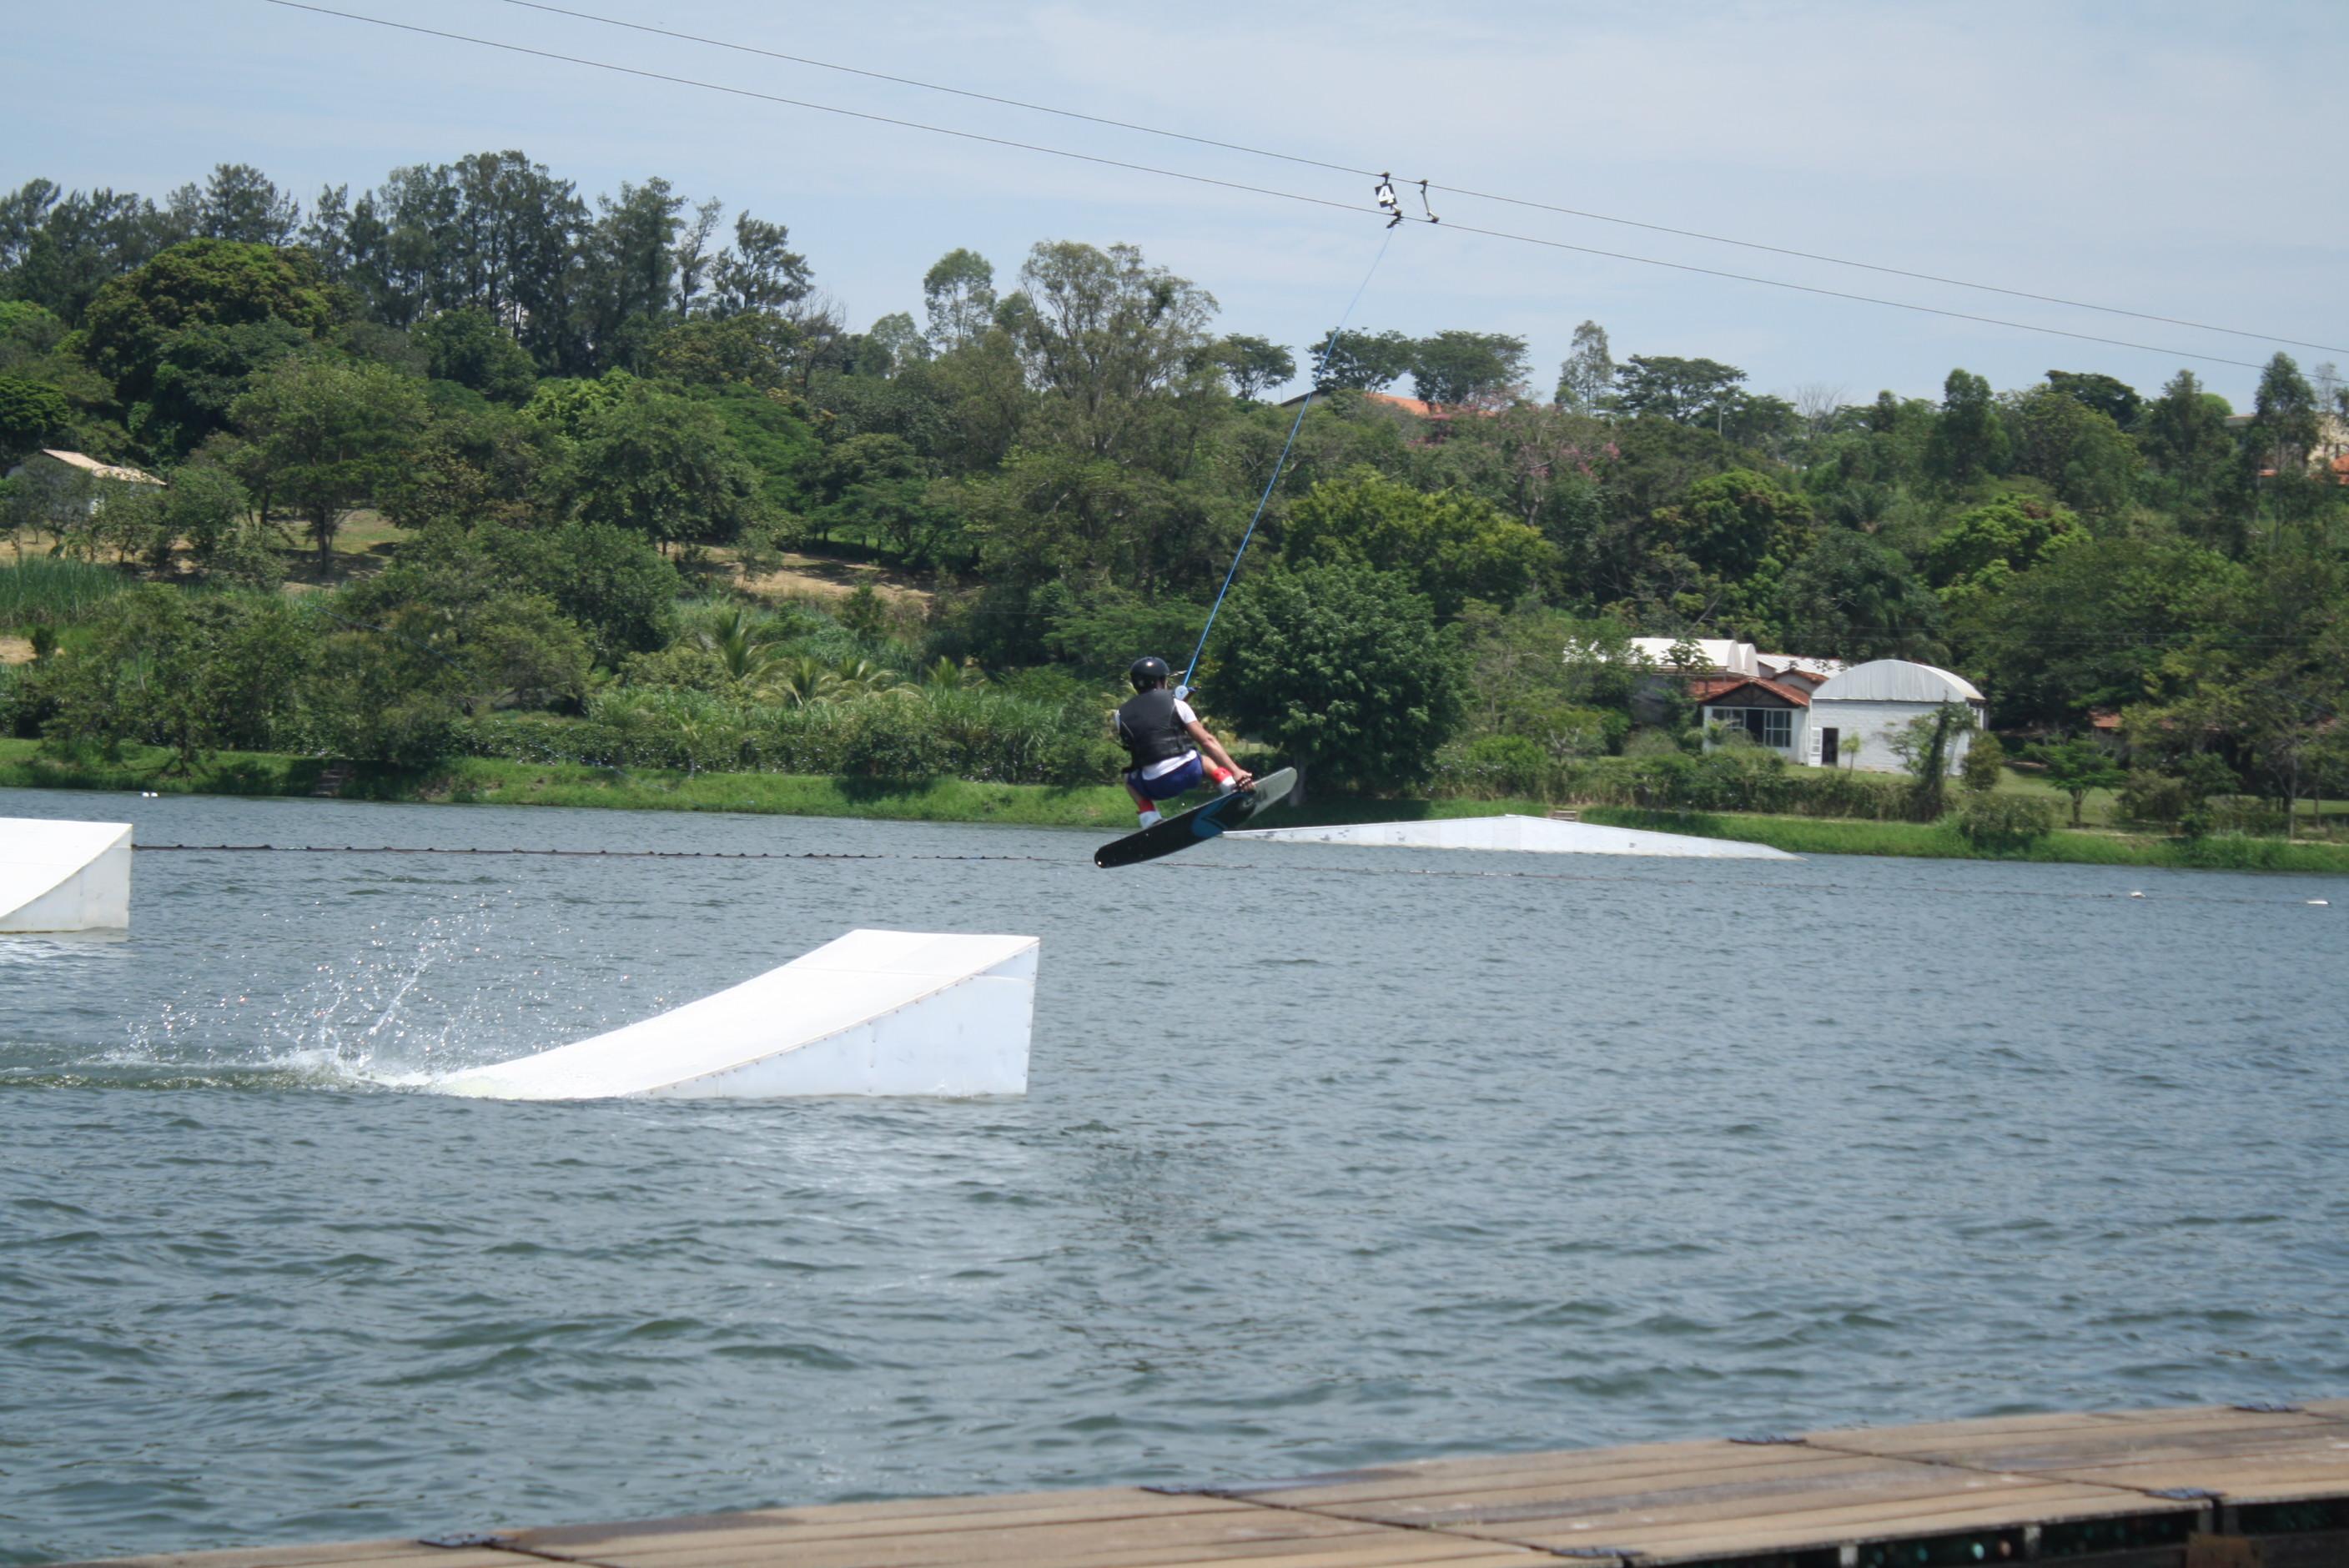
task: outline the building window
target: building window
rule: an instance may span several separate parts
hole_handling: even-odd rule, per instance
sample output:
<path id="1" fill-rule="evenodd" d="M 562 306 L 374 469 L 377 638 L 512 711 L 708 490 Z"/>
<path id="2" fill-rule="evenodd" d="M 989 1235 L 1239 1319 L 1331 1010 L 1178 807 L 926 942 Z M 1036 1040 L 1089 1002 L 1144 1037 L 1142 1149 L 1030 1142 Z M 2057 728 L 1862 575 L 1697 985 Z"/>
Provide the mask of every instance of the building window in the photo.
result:
<path id="1" fill-rule="evenodd" d="M 1757 745 L 1782 751 L 1789 749 L 1793 742 L 1793 715 L 1790 710 L 1781 709 L 1724 707 L 1711 710 L 1714 719 L 1722 724 L 1744 728 Z"/>

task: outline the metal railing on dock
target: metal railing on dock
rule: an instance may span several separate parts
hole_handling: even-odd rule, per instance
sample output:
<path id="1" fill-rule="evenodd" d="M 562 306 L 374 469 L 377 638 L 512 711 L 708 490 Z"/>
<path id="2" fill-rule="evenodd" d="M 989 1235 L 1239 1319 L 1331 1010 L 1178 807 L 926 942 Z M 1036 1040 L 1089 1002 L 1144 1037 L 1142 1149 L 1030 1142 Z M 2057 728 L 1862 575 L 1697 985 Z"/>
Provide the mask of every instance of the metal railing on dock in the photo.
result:
<path id="1" fill-rule="evenodd" d="M 2349 1399 L 2305 1405 L 2049 1415 L 1404 1463 L 1274 1480 L 780 1509 L 635 1523 L 450 1532 L 424 1540 L 119 1560 L 179 1568 L 521 1568 L 545 1560 L 599 1568 L 854 1568 L 861 1564 L 988 1563 L 1020 1568 L 1246 1563 L 1259 1568 L 1391 1568 L 1402 1564 L 1506 1568 L 1568 1559 L 1603 1568 L 1915 1568 L 2058 1560 L 2085 1568 L 2306 1568 L 2349 1563 Z"/>

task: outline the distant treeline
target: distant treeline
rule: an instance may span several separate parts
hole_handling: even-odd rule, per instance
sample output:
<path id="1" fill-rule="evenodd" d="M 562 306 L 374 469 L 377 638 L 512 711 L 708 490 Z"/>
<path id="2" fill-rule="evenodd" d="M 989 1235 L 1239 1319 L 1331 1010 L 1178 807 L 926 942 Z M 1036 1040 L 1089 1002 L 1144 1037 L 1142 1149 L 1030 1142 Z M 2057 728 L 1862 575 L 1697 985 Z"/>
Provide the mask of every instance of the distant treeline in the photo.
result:
<path id="1" fill-rule="evenodd" d="M 395 170 L 369 191 L 334 186 L 304 203 L 244 165 L 155 199 L 32 181 L 0 201 L 0 460 L 61 447 L 168 478 L 163 490 L 36 459 L 4 498 L 19 552 L 107 562 L 181 590 L 220 589 L 189 624 L 212 624 L 291 571 L 328 590 L 304 623 L 320 640 L 284 678 L 321 695 L 370 661 L 317 652 L 356 638 L 440 707 L 386 727 L 397 694 L 320 696 L 305 735 L 345 748 L 516 745 L 501 715 L 598 725 L 630 703 L 680 757 L 699 696 L 751 717 L 771 707 L 756 684 L 707 664 L 708 614 L 675 604 L 764 574 L 792 548 L 851 556 L 918 574 L 926 609 L 864 613 L 838 653 L 921 686 L 939 659 L 1077 720 L 1137 651 L 1184 657 L 1285 436 L 1288 416 L 1260 399 L 1298 375 L 1299 349 L 1217 331 L 1216 297 L 1125 246 L 1040 241 L 1008 278 L 969 249 L 948 250 L 905 306 L 852 331 L 785 227 L 648 179 L 592 199 L 517 151 Z M 1953 369 L 1939 400 L 1748 387 L 1743 369 L 1707 358 L 1614 354 L 1604 329 L 1586 322 L 1555 378 L 1534 376 L 1521 338 L 1484 329 L 1349 333 L 1302 366 L 1330 395 L 1311 412 L 1204 673 L 1203 696 L 1218 719 L 1368 789 L 1475 776 L 1472 756 L 1559 769 L 1630 743 L 1634 685 L 1622 664 L 1561 655 L 1633 634 L 1725 635 L 1845 660 L 1899 655 L 1956 666 L 1989 693 L 1997 726 L 2048 740 L 2095 731 L 2138 769 L 2205 794 L 2299 799 L 2344 786 L 2344 396 L 2333 370 L 2273 356 L 2243 418 L 2182 370 L 2151 392 L 2090 370 L 2002 391 Z M 153 722 L 108 716 L 88 665 L 165 658 L 103 617 L 54 624 L 38 675 L 11 676 L 13 727 L 94 737 Z M 1097 766 L 1089 742 L 991 751 L 963 742 L 883 750 L 913 768 L 1045 777 Z M 336 550 L 348 518 L 371 511 L 398 527 L 392 567 Z M 829 756 L 823 742 L 750 738 L 737 760 Z M 1668 704 L 1661 728 L 1692 746 L 1690 710 Z M 814 632 L 759 631 L 786 649 Z"/>

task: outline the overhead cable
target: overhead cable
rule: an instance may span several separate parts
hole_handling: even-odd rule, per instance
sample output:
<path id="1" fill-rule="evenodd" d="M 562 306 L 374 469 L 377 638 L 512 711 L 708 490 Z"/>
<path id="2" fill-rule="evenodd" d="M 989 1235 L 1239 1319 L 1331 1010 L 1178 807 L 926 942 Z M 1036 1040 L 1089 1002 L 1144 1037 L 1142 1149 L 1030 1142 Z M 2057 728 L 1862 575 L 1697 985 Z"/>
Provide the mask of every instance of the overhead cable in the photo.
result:
<path id="1" fill-rule="evenodd" d="M 1106 157 L 832 105 L 379 17 L 295 0 L 264 0 L 272 5 L 632 77 L 1086 163 L 1356 213 L 1367 211 L 1383 222 L 1389 214 L 1350 202 Z M 2266 368 L 2259 363 L 1755 275 L 1448 222 L 1413 218 L 1410 222 L 1454 232 L 1920 314 L 2253 370 Z"/>
<path id="2" fill-rule="evenodd" d="M 2348 348 L 1904 268 L 1635 219 L 1535 199 L 1473 189 L 1432 179 L 1418 181 L 1423 187 L 1468 198 L 1893 276 L 2245 338 L 2348 355 Z M 1328 170 L 1370 177 L 1382 173 L 1308 156 L 864 68 L 533 0 L 502 0 L 515 7 L 1019 109 Z"/>

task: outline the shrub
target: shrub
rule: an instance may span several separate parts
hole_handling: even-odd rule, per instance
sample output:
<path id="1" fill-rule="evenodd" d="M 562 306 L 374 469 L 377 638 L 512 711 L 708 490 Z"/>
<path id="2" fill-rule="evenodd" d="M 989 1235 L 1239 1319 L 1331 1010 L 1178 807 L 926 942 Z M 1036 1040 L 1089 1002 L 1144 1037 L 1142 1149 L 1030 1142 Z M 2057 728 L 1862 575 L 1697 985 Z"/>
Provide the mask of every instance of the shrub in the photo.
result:
<path id="1" fill-rule="evenodd" d="M 2195 805 L 2184 781 L 2147 769 L 2131 769 L 2117 797 L 2116 809 L 2118 816 L 2128 821 L 2175 828 Z"/>
<path id="2" fill-rule="evenodd" d="M 1438 779 L 1446 791 L 1475 796 L 1509 795 L 1547 798 L 1554 787 L 1557 769 L 1542 747 L 1530 738 L 1517 735 L 1486 735 L 1464 745 L 1446 748 L 1438 761 Z"/>
<path id="3" fill-rule="evenodd" d="M 2209 796 L 2196 817 L 2199 830 L 2204 833 L 2264 836 L 2282 833 L 2285 826 L 2284 815 L 2272 803 L 2260 797 L 2230 794 Z"/>
<path id="4" fill-rule="evenodd" d="M 2041 796 L 1969 791 L 1951 817 L 1957 834 L 1976 849 L 2007 852 L 2025 849 L 2054 830 L 2056 813 L 2053 802 Z"/>
<path id="5" fill-rule="evenodd" d="M 1985 731 L 1975 735 L 1961 764 L 1961 787 L 1970 793 L 1986 793 L 1995 789 L 2000 782 L 2005 758 L 2004 748 L 1994 734 Z"/>

